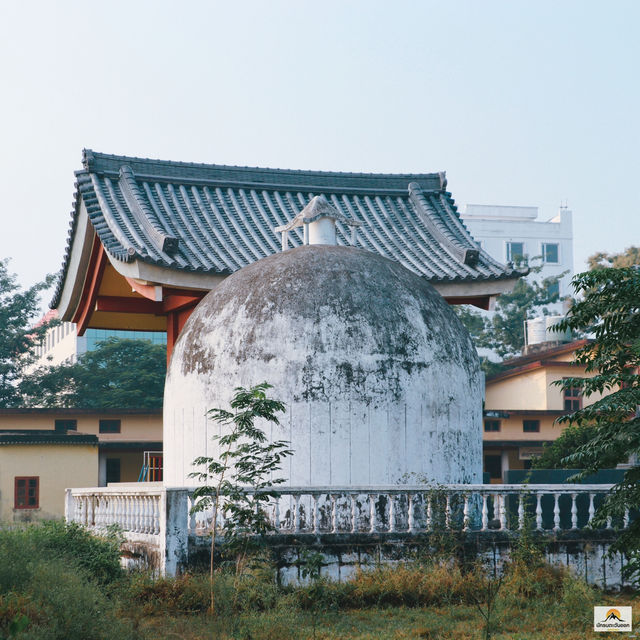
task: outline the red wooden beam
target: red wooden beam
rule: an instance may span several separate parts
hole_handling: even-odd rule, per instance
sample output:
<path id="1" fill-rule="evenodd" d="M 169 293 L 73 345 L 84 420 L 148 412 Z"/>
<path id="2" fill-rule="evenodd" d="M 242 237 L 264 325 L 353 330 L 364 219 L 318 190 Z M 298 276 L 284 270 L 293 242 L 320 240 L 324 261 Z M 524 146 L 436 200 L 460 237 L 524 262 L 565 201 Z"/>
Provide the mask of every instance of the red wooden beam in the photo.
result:
<path id="1" fill-rule="evenodd" d="M 163 309 L 165 313 L 174 311 L 178 311 L 196 306 L 204 296 L 204 293 L 202 296 L 194 295 L 167 295 L 163 301 Z"/>
<path id="2" fill-rule="evenodd" d="M 160 302 L 155 302 L 145 298 L 136 298 L 116 296 L 98 296 L 96 300 L 95 310 L 106 312 L 133 313 L 163 315 L 163 304 Z"/>
<path id="3" fill-rule="evenodd" d="M 87 328 L 92 314 L 94 310 L 99 288 L 107 262 L 107 257 L 104 248 L 95 234 L 91 254 L 89 264 L 78 307 L 72 319 L 77 325 L 77 335 L 82 336 Z"/>
<path id="4" fill-rule="evenodd" d="M 138 293 L 145 298 L 155 302 L 159 300 L 157 300 L 156 291 L 156 286 L 152 285 L 146 285 L 136 282 L 133 278 L 125 277 L 126 280 L 131 287 L 133 291 Z"/>

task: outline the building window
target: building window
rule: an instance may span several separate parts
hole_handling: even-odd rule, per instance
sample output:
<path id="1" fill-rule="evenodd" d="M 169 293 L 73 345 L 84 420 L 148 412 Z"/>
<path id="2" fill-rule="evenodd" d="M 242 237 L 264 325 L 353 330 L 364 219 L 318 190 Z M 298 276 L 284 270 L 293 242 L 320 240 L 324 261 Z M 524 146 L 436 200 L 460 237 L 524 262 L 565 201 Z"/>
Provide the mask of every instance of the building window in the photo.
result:
<path id="1" fill-rule="evenodd" d="M 120 482 L 121 474 L 121 462 L 120 458 L 108 458 L 106 461 L 106 480 L 107 484 L 115 482 Z"/>
<path id="2" fill-rule="evenodd" d="M 500 420 L 490 419 L 484 420 L 484 432 L 500 432 Z"/>
<path id="3" fill-rule="evenodd" d="M 39 477 L 15 477 L 14 509 L 32 509 L 39 508 Z"/>
<path id="4" fill-rule="evenodd" d="M 540 432 L 540 420 L 528 420 L 524 419 L 523 422 L 523 432 L 531 433 L 532 432 Z"/>
<path id="5" fill-rule="evenodd" d="M 525 257 L 524 254 L 524 243 L 520 242 L 507 242 L 506 245 L 507 261 L 516 263 L 523 262 Z"/>
<path id="6" fill-rule="evenodd" d="M 570 412 L 576 411 L 582 408 L 582 396 L 580 387 L 575 387 L 571 386 L 563 389 L 564 409 L 565 411 Z"/>
<path id="7" fill-rule="evenodd" d="M 77 420 L 73 419 L 56 419 L 55 422 L 55 431 L 60 432 L 73 431 L 77 431 Z"/>
<path id="8" fill-rule="evenodd" d="M 484 471 L 489 474 L 491 479 L 502 479 L 502 459 L 501 455 L 484 455 Z"/>
<path id="9" fill-rule="evenodd" d="M 104 419 L 99 421 L 99 433 L 103 434 L 116 433 L 121 433 L 121 421 L 119 420 Z"/>
<path id="10" fill-rule="evenodd" d="M 542 243 L 542 257 L 544 263 L 553 264 L 559 264 L 559 245 L 556 243 Z"/>
<path id="11" fill-rule="evenodd" d="M 559 296 L 560 292 L 560 287 L 558 281 L 551 282 L 547 282 L 545 285 L 546 291 L 549 298 L 555 298 Z"/>

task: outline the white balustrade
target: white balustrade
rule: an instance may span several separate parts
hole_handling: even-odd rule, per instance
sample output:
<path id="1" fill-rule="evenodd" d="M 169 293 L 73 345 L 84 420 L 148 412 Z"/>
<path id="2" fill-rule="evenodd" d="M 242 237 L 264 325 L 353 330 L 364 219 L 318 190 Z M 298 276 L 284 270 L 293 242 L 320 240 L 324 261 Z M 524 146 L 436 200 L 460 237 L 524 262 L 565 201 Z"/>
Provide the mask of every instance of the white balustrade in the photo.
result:
<path id="1" fill-rule="evenodd" d="M 273 525 L 273 534 L 295 534 L 394 533 L 417 533 L 437 530 L 482 531 L 518 531 L 529 525 L 543 531 L 575 530 L 590 525 L 595 513 L 596 497 L 610 492 L 611 485 L 573 485 L 476 485 L 345 487 L 276 487 L 272 490 L 276 497 L 265 507 L 265 513 Z M 150 487 L 141 485 L 135 486 L 67 490 L 67 519 L 95 530 L 104 530 L 111 525 L 118 525 L 127 538 L 160 536 L 166 525 L 160 520 L 167 511 L 164 505 L 173 492 L 182 492 L 186 495 L 183 511 L 175 515 L 175 526 L 184 528 L 185 535 L 201 536 L 210 534 L 213 511 L 212 506 L 199 513 L 190 512 L 195 503 L 192 489 L 168 489 L 161 486 Z M 608 519 L 607 528 L 629 526 L 629 512 L 615 521 Z M 223 510 L 219 509 L 218 526 L 224 525 Z"/>

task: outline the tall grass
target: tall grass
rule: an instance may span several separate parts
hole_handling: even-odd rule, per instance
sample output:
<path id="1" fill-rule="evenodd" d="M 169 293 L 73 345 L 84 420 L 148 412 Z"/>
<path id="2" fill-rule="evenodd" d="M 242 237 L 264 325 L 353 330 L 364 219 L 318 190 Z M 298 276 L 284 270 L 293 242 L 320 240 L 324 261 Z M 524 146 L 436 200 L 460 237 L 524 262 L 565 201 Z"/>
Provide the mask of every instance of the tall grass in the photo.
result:
<path id="1" fill-rule="evenodd" d="M 129 638 L 134 636 L 128 625 L 116 616 L 115 585 L 124 578 L 120 568 L 118 543 L 112 540 L 93 537 L 79 527 L 58 522 L 47 522 L 22 528 L 0 528 L 0 637 L 15 637 L 33 640 L 100 640 L 108 638 Z"/>

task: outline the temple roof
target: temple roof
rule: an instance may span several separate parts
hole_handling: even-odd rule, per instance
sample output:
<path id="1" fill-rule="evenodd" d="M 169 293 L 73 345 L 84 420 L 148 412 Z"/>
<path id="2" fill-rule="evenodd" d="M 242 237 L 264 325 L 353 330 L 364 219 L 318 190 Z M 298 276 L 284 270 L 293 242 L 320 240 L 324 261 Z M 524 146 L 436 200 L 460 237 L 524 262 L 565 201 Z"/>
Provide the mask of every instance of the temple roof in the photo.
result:
<path id="1" fill-rule="evenodd" d="M 77 192 L 62 275 L 51 307 L 57 307 L 69 273 L 76 226 L 82 202 L 91 224 L 114 266 L 138 261 L 175 272 L 227 275 L 257 260 L 282 250 L 280 240 L 274 229 L 292 221 L 315 195 L 322 195 L 344 217 L 361 223 L 357 233 L 357 246 L 392 259 L 432 282 L 475 282 L 517 279 L 522 273 L 511 266 L 501 265 L 479 248 L 462 222 L 443 173 L 411 174 L 372 174 L 287 170 L 171 162 L 102 154 L 86 150 L 83 159 L 84 168 L 77 172 Z M 337 222 L 337 244 L 351 246 L 351 232 L 340 218 Z M 297 227 L 289 233 L 289 247 L 303 245 L 303 231 Z"/>

